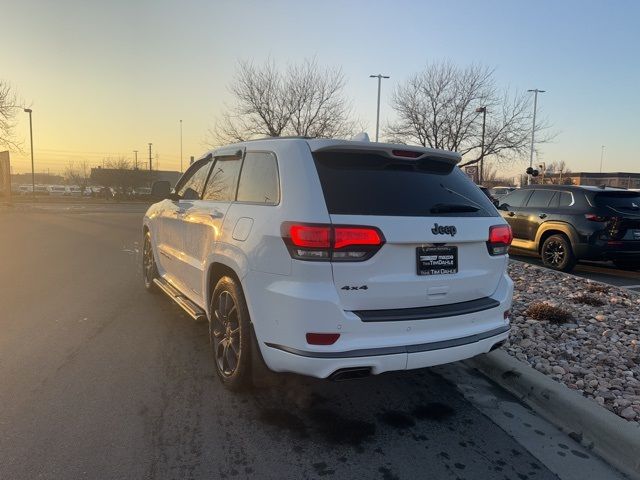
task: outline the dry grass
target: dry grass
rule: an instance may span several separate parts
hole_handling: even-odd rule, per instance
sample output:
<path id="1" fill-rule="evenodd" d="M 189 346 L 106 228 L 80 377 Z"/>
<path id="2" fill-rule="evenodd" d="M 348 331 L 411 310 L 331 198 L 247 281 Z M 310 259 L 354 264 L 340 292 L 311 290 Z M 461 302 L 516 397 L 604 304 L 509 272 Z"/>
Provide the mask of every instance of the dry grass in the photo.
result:
<path id="1" fill-rule="evenodd" d="M 580 303 L 592 306 L 600 306 L 605 305 L 606 302 L 594 295 L 586 294 L 582 294 L 572 299 L 576 303 Z"/>
<path id="2" fill-rule="evenodd" d="M 589 283 L 586 288 L 591 293 L 605 293 L 605 294 L 610 292 L 610 287 L 601 284 L 595 283 Z"/>
<path id="3" fill-rule="evenodd" d="M 573 320 L 571 312 L 563 308 L 554 306 L 541 302 L 536 302 L 531 304 L 525 312 L 525 315 L 536 320 L 547 321 L 554 323 L 567 323 Z"/>

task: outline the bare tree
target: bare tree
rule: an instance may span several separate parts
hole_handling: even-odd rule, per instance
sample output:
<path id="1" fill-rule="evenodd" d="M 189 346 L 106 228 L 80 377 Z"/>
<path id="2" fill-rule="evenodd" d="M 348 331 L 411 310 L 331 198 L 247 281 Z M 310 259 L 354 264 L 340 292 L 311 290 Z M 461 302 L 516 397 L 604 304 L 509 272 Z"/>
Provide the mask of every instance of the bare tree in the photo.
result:
<path id="1" fill-rule="evenodd" d="M 512 185 L 512 179 L 506 176 L 500 176 L 498 166 L 494 164 L 485 164 L 484 169 L 484 173 L 483 185 L 489 187 L 489 188 L 502 185 Z"/>
<path id="2" fill-rule="evenodd" d="M 458 151 L 465 157 L 466 165 L 479 162 L 481 154 L 482 130 L 482 114 L 475 111 L 479 107 L 486 107 L 487 115 L 484 156 L 493 155 L 497 161 L 509 160 L 526 153 L 530 145 L 532 117 L 531 102 L 526 92 L 513 94 L 507 90 L 502 92 L 497 88 L 493 79 L 493 70 L 485 66 L 473 65 L 463 68 L 458 67 L 449 62 L 430 64 L 424 70 L 413 75 L 405 82 L 396 87 L 392 95 L 391 105 L 398 119 L 386 126 L 385 133 L 390 141 L 405 143 L 415 143 L 433 148 Z M 546 123 L 542 121 L 536 124 L 538 143 L 549 140 L 538 132 L 547 128 Z"/>
<path id="3" fill-rule="evenodd" d="M 319 67 L 315 59 L 308 59 L 301 63 L 289 65 L 284 71 L 280 70 L 272 60 L 258 66 L 250 62 L 241 62 L 238 67 L 235 78 L 229 89 L 234 98 L 235 103 L 224 112 L 221 119 L 210 133 L 214 144 L 222 144 L 266 136 L 275 137 L 287 135 L 325 137 L 347 136 L 355 131 L 356 123 L 351 119 L 352 109 L 343 93 L 346 82 L 341 69 Z"/>
<path id="4" fill-rule="evenodd" d="M 83 189 L 87 186 L 89 177 L 89 171 L 88 166 L 86 161 L 84 161 L 77 163 L 73 161 L 69 161 L 63 173 L 64 177 L 68 184 L 81 186 Z"/>
<path id="5" fill-rule="evenodd" d="M 15 150 L 21 150 L 20 144 L 15 140 L 14 136 L 15 118 L 22 108 L 19 104 L 21 103 L 16 92 L 7 81 L 0 79 L 0 146 Z"/>
<path id="6" fill-rule="evenodd" d="M 552 184 L 566 184 L 571 181 L 570 177 L 565 176 L 571 173 L 571 169 L 568 168 L 564 160 L 551 162 L 546 165 L 546 170 L 545 174 L 548 175 Z"/>

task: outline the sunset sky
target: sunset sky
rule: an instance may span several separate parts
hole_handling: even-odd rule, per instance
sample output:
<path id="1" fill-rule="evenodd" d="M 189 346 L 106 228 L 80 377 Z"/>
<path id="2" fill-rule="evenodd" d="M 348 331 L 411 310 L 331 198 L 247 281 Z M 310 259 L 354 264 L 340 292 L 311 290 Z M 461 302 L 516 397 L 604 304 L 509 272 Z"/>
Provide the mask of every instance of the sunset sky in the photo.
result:
<path id="1" fill-rule="evenodd" d="M 105 156 L 132 156 L 138 149 L 140 161 L 147 157 L 147 144 L 151 141 L 161 169 L 179 169 L 179 120 L 183 119 L 185 160 L 206 150 L 207 131 L 230 99 L 227 88 L 239 60 L 262 62 L 269 57 L 282 64 L 314 56 L 321 65 L 342 67 L 348 82 L 346 93 L 352 99 L 357 116 L 367 123 L 370 135 L 375 131 L 376 81 L 368 76 L 379 72 L 392 76 L 383 85 L 382 122 L 393 117 L 387 102 L 392 87 L 429 62 L 448 59 L 461 66 L 476 62 L 495 67 L 498 84 L 515 89 L 541 88 L 548 91 L 539 97 L 540 114 L 551 122 L 558 135 L 552 144 L 542 146 L 540 161 L 565 160 L 572 170 L 598 171 L 601 145 L 605 145 L 605 170 L 638 171 L 640 122 L 640 2 L 634 1 L 416 1 L 174 1 L 0 0 L 3 40 L 0 44 L 0 78 L 9 81 L 33 109 L 36 171 L 61 171 L 68 162 L 85 160 L 97 166 Z M 21 112 L 15 133 L 28 153 L 28 116 Z M 12 153 L 13 172 L 29 171 L 29 155 Z M 509 169 L 516 173 L 528 166 L 528 157 Z"/>

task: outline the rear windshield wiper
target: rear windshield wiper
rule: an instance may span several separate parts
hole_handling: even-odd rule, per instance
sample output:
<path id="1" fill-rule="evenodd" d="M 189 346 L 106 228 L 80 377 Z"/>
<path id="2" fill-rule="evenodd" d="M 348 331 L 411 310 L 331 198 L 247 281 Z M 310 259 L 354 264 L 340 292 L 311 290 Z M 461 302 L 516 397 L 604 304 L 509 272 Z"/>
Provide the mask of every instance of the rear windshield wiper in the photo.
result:
<path id="1" fill-rule="evenodd" d="M 476 212 L 481 209 L 473 205 L 463 204 L 451 204 L 439 203 L 434 205 L 430 209 L 430 213 L 457 213 L 472 212 Z"/>

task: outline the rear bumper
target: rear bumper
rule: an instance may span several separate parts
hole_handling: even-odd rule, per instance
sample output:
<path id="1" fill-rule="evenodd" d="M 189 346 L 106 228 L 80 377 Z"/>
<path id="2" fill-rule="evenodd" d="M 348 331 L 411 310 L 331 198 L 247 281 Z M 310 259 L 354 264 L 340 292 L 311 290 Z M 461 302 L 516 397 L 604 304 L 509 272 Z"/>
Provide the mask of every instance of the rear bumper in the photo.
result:
<path id="1" fill-rule="evenodd" d="M 495 344 L 507 339 L 510 324 L 503 313 L 511 308 L 513 283 L 505 272 L 491 297 L 491 305 L 460 308 L 456 315 L 433 316 L 433 311 L 426 309 L 423 316 L 413 314 L 425 309 L 411 309 L 407 318 L 382 319 L 377 312 L 373 321 L 365 321 L 358 314 L 363 312 L 344 311 L 332 279 L 312 284 L 294 282 L 290 277 L 251 272 L 242 280 L 258 344 L 266 364 L 272 370 L 280 372 L 293 372 L 325 379 L 340 368 L 368 367 L 374 375 L 387 371 L 420 368 L 461 360 L 489 352 Z M 332 345 L 324 346 L 307 344 L 305 336 L 308 332 L 341 334 L 338 341 Z"/>
<path id="2" fill-rule="evenodd" d="M 270 368 L 275 371 L 291 371 L 305 375 L 321 378 L 328 378 L 332 373 L 345 369 L 363 367 L 370 368 L 373 375 L 389 371 L 417 369 L 463 360 L 480 354 L 487 353 L 497 344 L 507 339 L 509 326 L 461 339 L 425 344 L 355 351 L 337 352 L 309 352 L 271 344 L 262 349 L 263 357 Z"/>

